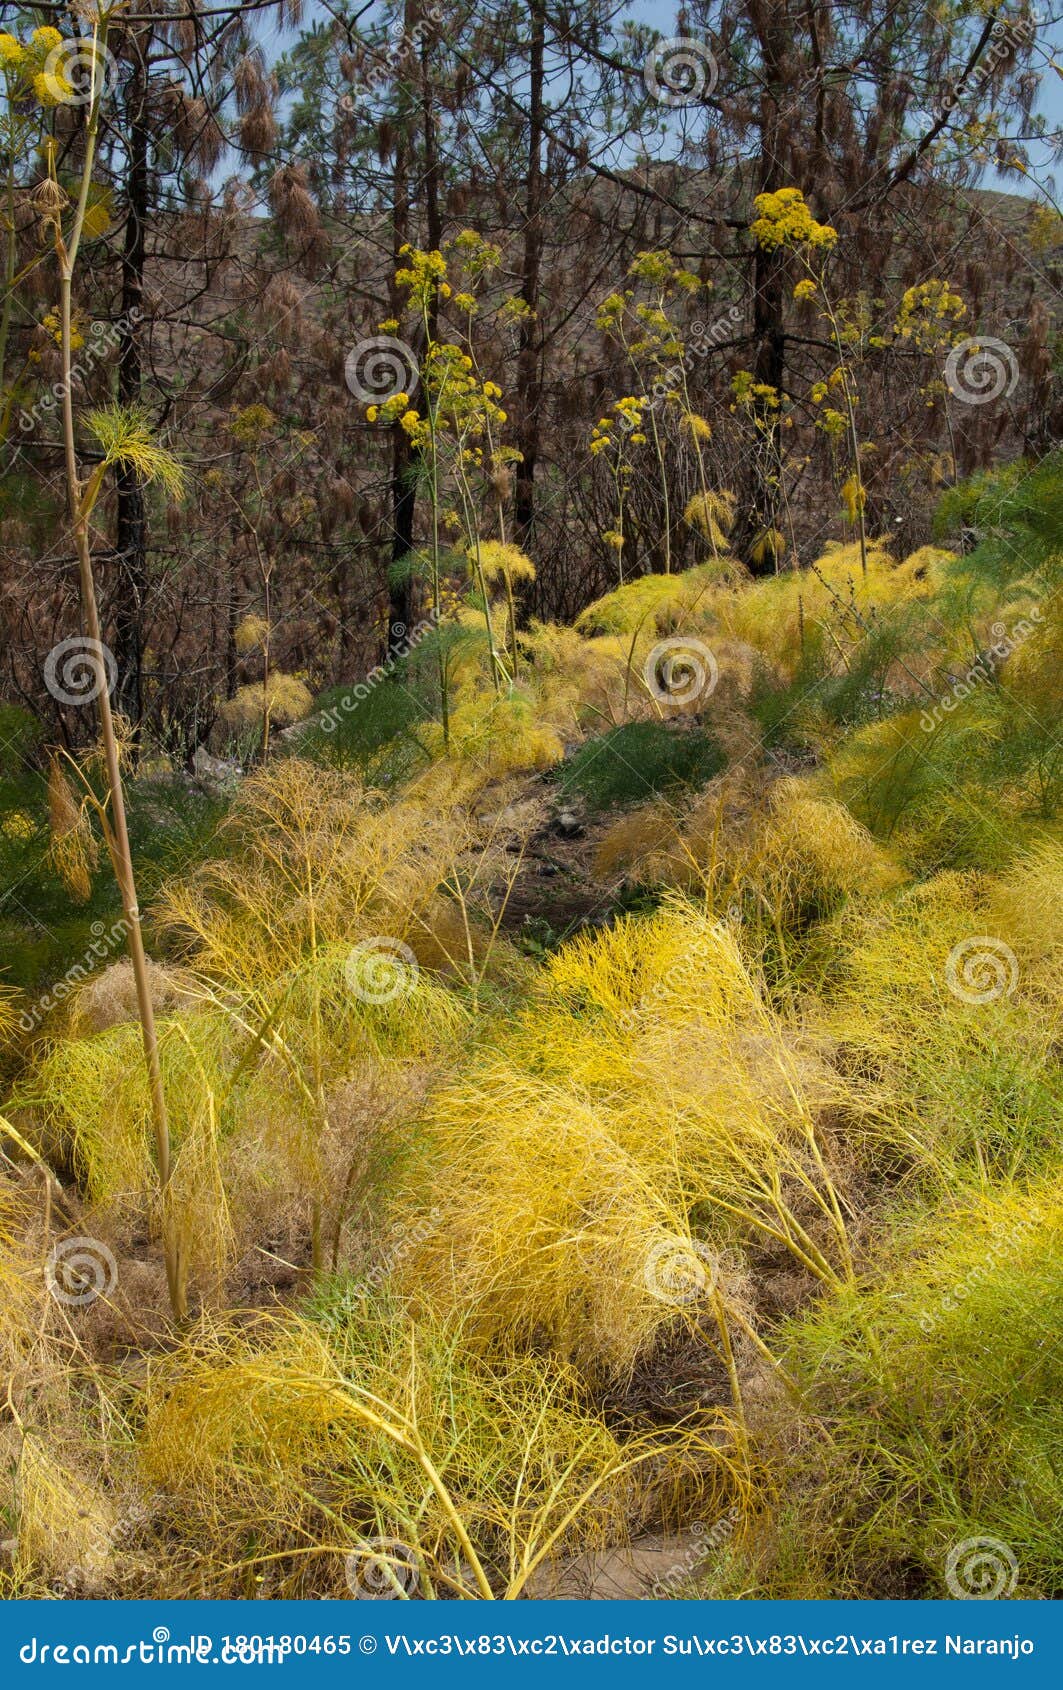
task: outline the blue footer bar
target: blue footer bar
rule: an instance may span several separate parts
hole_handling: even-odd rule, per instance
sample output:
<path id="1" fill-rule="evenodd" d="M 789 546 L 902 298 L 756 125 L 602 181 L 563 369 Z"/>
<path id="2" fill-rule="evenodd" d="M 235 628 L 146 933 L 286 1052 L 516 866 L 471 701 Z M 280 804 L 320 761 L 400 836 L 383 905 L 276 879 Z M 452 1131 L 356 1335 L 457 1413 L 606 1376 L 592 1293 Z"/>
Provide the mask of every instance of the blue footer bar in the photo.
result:
<path id="1" fill-rule="evenodd" d="M 603 1602 L 433 1603 L 364 1600 L 347 1602 L 10 1602 L 0 1612 L 0 1666 L 3 1684 L 63 1680 L 133 1682 L 236 1672 L 242 1678 L 262 1673 L 270 1683 L 329 1685 L 450 1685 L 569 1684 L 679 1683 L 798 1686 L 868 1682 L 1038 1685 L 1063 1683 L 1063 1626 L 1059 1604 L 1027 1601 L 881 1602 Z"/>

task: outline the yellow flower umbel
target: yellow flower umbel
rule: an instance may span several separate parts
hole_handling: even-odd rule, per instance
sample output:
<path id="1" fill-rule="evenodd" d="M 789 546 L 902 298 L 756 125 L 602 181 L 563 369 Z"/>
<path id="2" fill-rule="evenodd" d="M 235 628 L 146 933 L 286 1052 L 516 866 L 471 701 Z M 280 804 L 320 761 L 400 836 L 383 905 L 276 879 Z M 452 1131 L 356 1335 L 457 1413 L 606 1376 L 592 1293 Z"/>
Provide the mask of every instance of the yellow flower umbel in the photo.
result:
<path id="1" fill-rule="evenodd" d="M 630 451 L 647 444 L 647 435 L 642 431 L 646 401 L 635 396 L 625 396 L 614 403 L 611 415 L 601 416 L 592 431 L 589 449 L 593 458 L 607 452 L 618 503 L 616 527 L 602 535 L 606 545 L 619 554 L 621 559 L 620 579 L 623 583 L 624 518 L 627 489 L 631 476 Z"/>
<path id="2" fill-rule="evenodd" d="M 672 493 L 666 457 L 678 445 L 692 450 L 702 491 L 709 488 L 701 448 L 712 438 L 708 422 L 695 411 L 688 388 L 684 341 L 681 327 L 689 302 L 710 285 L 675 261 L 668 249 L 638 251 L 626 274 L 634 286 L 609 294 L 598 307 L 597 328 L 622 346 L 644 395 L 613 407 L 633 449 L 652 443 L 658 467 L 665 574 L 672 573 Z M 592 435 L 591 452 L 596 458 L 618 444 L 618 434 L 611 435 L 602 418 Z M 623 499 L 618 522 L 606 543 L 623 553 Z M 678 411 L 678 432 L 669 431 L 664 421 Z M 618 479 L 629 473 L 626 465 L 620 465 Z M 637 298 L 639 290 L 647 290 L 649 298 Z"/>
<path id="3" fill-rule="evenodd" d="M 56 308 L 50 308 L 41 319 L 41 329 L 61 348 L 63 335 L 60 311 Z M 72 351 L 80 349 L 85 343 L 82 328 L 84 321 L 83 315 L 75 309 L 72 313 L 70 343 Z"/>
<path id="4" fill-rule="evenodd" d="M 897 338 L 911 343 L 918 351 L 929 353 L 941 352 L 952 344 L 955 329 L 967 312 L 961 297 L 952 290 L 946 281 L 935 278 L 906 289 L 895 323 Z"/>
<path id="5" fill-rule="evenodd" d="M 695 441 L 706 443 L 710 441 L 712 436 L 711 427 L 705 418 L 694 412 L 686 410 L 681 417 L 681 427 L 687 431 Z"/>
<path id="6" fill-rule="evenodd" d="M 0 32 L 0 67 L 8 84 L 9 96 L 32 97 L 42 107 L 50 109 L 70 101 L 76 92 L 65 71 L 60 54 L 53 58 L 64 45 L 64 36 L 52 26 L 42 26 L 33 30 L 27 41 L 21 42 L 9 32 Z M 92 51 L 91 44 L 86 37 L 85 50 Z"/>
<path id="7" fill-rule="evenodd" d="M 519 581 L 533 581 L 536 573 L 533 563 L 517 546 L 499 541 L 480 541 L 479 546 L 480 565 L 484 578 L 488 583 L 503 582 L 510 585 Z M 470 548 L 470 561 L 474 554 Z"/>
<path id="8" fill-rule="evenodd" d="M 254 448 L 260 444 L 269 436 L 276 424 L 276 418 L 268 407 L 258 402 L 232 413 L 232 419 L 229 426 L 232 436 L 240 444 L 249 448 Z"/>
<path id="9" fill-rule="evenodd" d="M 684 519 L 688 525 L 698 530 L 709 542 L 715 557 L 727 551 L 727 538 L 735 518 L 735 499 L 732 493 L 726 491 L 714 492 L 710 491 L 696 494 L 689 501 L 684 512 Z"/>
<path id="10" fill-rule="evenodd" d="M 755 243 L 765 251 L 794 254 L 808 273 L 793 290 L 796 301 L 807 303 L 818 297 L 830 326 L 838 360 L 845 414 L 827 407 L 817 419 L 817 425 L 833 439 L 847 433 L 851 473 L 844 502 L 858 528 L 862 569 L 867 574 L 867 548 L 864 521 L 865 498 L 860 465 L 861 449 L 855 421 L 856 393 L 848 349 L 861 344 L 864 332 L 858 322 L 838 320 L 844 315 L 841 305 L 832 301 L 826 286 L 827 263 L 839 239 L 833 226 L 815 220 L 799 188 L 785 188 L 757 195 L 754 204 L 756 215 L 749 228 Z M 823 395 L 813 391 L 813 403 L 821 403 Z"/>
<path id="11" fill-rule="evenodd" d="M 382 324 L 382 332 L 396 332 L 406 311 L 416 316 L 423 348 L 417 406 L 404 391 L 366 408 L 367 422 L 401 427 L 420 456 L 426 473 L 431 520 L 428 554 L 434 608 L 439 615 L 442 602 L 442 530 L 463 530 L 482 598 L 494 689 L 510 679 L 491 624 L 488 581 L 482 564 L 487 544 L 479 536 L 485 497 L 496 503 L 500 547 L 504 546 L 505 524 L 504 504 L 510 484 L 509 467 L 521 458 L 519 451 L 502 443 L 502 432 L 509 418 L 501 405 L 502 389 L 495 381 L 483 379 L 476 363 L 472 321 L 479 313 L 478 282 L 501 265 L 501 249 L 468 228 L 440 249 L 424 250 L 404 244 L 394 282 L 405 295 L 404 312 Z M 440 647 L 439 670 L 444 741 L 449 735 L 448 681 L 445 657 Z M 459 315 L 464 320 L 451 339 L 440 339 L 439 322 Z M 504 568 L 499 573 L 511 594 L 510 576 Z"/>
<path id="12" fill-rule="evenodd" d="M 38 102 L 46 108 L 66 104 L 77 92 L 63 70 L 61 62 L 49 63 L 51 55 L 63 46 L 63 37 L 55 27 L 45 26 L 33 30 L 26 52 L 33 62 L 32 87 Z"/>
<path id="13" fill-rule="evenodd" d="M 437 250 L 428 251 L 415 249 L 407 242 L 400 250 L 400 256 L 407 258 L 407 264 L 396 271 L 395 280 L 398 286 L 408 289 L 410 304 L 419 310 L 424 310 L 433 299 L 436 292 L 446 286 L 447 268 L 443 254 Z"/>
<path id="14" fill-rule="evenodd" d="M 758 194 L 754 202 L 757 215 L 751 226 L 751 232 L 758 245 L 767 250 L 804 247 L 829 251 L 837 244 L 837 232 L 831 225 L 820 223 L 814 219 L 801 191 L 796 188 L 784 188 L 771 193 Z"/>

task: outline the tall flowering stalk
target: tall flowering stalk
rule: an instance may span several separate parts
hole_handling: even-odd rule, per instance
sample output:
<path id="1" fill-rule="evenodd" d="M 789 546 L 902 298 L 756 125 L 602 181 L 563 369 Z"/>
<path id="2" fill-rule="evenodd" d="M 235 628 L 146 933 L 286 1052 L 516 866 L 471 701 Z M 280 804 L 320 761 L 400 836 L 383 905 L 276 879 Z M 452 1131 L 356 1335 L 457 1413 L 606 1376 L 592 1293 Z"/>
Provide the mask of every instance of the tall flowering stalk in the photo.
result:
<path id="1" fill-rule="evenodd" d="M 119 739 L 111 707 L 92 561 L 90 522 L 110 470 L 133 468 L 144 482 L 159 480 L 175 496 L 182 488 L 179 465 L 152 441 L 144 415 L 129 407 L 113 406 L 87 414 L 85 422 L 98 444 L 99 456 L 90 474 L 82 476 L 76 438 L 73 353 L 78 342 L 72 299 L 74 276 L 93 186 L 107 55 L 108 13 L 82 14 L 92 29 L 78 55 L 88 71 L 88 90 L 78 95 L 86 109 L 81 170 L 72 212 L 63 226 L 71 202 L 56 178 L 56 141 L 49 134 L 43 146 L 46 175 L 32 196 L 46 236 L 51 238 L 58 266 L 62 433 L 69 528 L 78 567 L 81 606 L 88 638 L 87 660 L 94 669 L 107 795 L 104 803 L 88 798 L 99 819 L 122 901 L 129 952 L 133 970 L 153 1121 L 162 1212 L 163 1247 L 171 1306 L 177 1320 L 187 1316 L 185 1277 L 166 1199 L 171 1169 L 171 1145 L 159 1051 L 127 824 Z M 22 50 L 21 75 L 39 104 L 46 109 L 70 103 L 77 93 L 62 72 L 63 37 L 53 28 L 37 29 Z M 9 43 L 2 50 L 8 65 L 15 63 Z"/>
<path id="2" fill-rule="evenodd" d="M 769 251 L 784 249 L 794 254 L 807 273 L 795 286 L 794 297 L 799 301 L 818 301 L 829 324 L 838 362 L 828 381 L 829 389 L 839 395 L 844 406 L 844 414 L 831 407 L 824 413 L 823 424 L 830 435 L 845 433 L 850 457 L 850 474 L 842 489 L 849 519 L 858 529 L 862 571 L 867 573 L 867 549 L 865 523 L 866 492 L 862 478 L 859 441 L 855 415 L 857 400 L 855 378 L 847 352 L 839 311 L 828 290 L 826 278 L 830 258 L 839 240 L 835 228 L 815 220 L 799 188 L 785 188 L 757 195 L 754 204 L 756 215 L 750 229 L 756 244 Z M 817 393 L 822 384 L 817 384 L 812 396 L 817 403 Z"/>
<path id="3" fill-rule="evenodd" d="M 606 531 L 603 538 L 617 553 L 620 585 L 624 583 L 625 513 L 627 494 L 632 474 L 632 456 L 637 449 L 647 444 L 647 437 L 643 431 L 643 404 L 636 396 L 626 396 L 615 402 L 610 413 L 600 418 L 592 431 L 590 449 L 592 457 L 605 456 L 613 480 L 617 511 L 616 526 Z"/>
<path id="4" fill-rule="evenodd" d="M 508 420 L 497 383 L 482 377 L 474 356 L 472 324 L 478 305 L 473 291 L 455 294 L 448 278 L 448 259 L 439 251 L 422 251 L 409 245 L 400 250 L 407 263 L 396 272 L 396 281 L 419 320 L 425 349 L 420 371 L 420 409 L 405 391 L 367 409 L 368 421 L 401 425 L 427 465 L 430 510 L 429 567 L 434 613 L 442 615 L 444 545 L 442 538 L 444 489 L 458 502 L 453 523 L 464 535 L 464 552 L 482 603 L 492 686 L 497 695 L 514 681 L 517 661 L 513 582 L 526 577 L 531 566 L 513 567 L 512 556 L 522 556 L 505 541 L 504 496 L 509 467 L 521 454 L 501 444 L 501 432 Z M 449 249 L 460 259 L 473 285 L 498 265 L 501 252 L 473 231 L 463 231 Z M 493 491 L 500 531 L 501 556 L 510 562 L 490 567 L 480 517 L 488 496 Z M 502 580 L 508 600 L 509 652 L 499 643 L 491 613 L 490 584 Z M 467 321 L 463 341 L 441 339 L 435 329 L 440 312 L 450 300 Z M 449 745 L 449 706 L 446 656 L 441 644 L 439 657 L 444 743 Z M 390 319 L 381 329 L 392 333 L 400 324 Z"/>
<path id="5" fill-rule="evenodd" d="M 702 447 L 711 437 L 710 424 L 693 409 L 689 389 L 683 336 L 675 319 L 677 302 L 695 297 L 704 285 L 696 275 L 677 265 L 665 249 L 638 252 L 627 273 L 634 286 L 608 296 L 598 309 L 597 328 L 621 346 L 642 391 L 618 403 L 631 407 L 628 415 L 618 414 L 619 426 L 635 430 L 641 438 L 631 445 L 653 442 L 662 499 L 664 530 L 664 573 L 672 573 L 672 511 L 665 445 L 665 417 L 678 412 L 680 433 L 693 446 L 701 499 L 708 499 L 709 492 Z M 602 418 L 591 437 L 592 456 L 607 449 L 600 442 L 613 426 L 610 419 Z M 624 454 L 616 451 L 618 480 Z M 640 300 L 635 295 L 641 285 L 649 296 Z"/>

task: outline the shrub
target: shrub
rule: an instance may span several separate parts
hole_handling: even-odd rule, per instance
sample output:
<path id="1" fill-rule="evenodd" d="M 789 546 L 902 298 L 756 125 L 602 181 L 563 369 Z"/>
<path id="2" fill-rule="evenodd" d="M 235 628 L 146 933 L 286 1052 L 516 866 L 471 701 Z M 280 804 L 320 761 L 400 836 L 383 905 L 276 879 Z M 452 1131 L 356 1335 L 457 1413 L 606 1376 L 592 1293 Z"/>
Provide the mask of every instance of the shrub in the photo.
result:
<path id="1" fill-rule="evenodd" d="M 1063 1586 L 1063 1558 L 1055 1524 L 1063 1504 L 1058 1461 L 1061 1372 L 1058 1347 L 1046 1341 L 1063 1289 L 1063 1231 L 1059 1224 L 1063 1193 L 1058 1180 L 1028 1190 L 1010 1186 L 993 1197 L 959 1198 L 937 1213 L 898 1229 L 881 1252 L 867 1284 L 833 1296 L 789 1328 L 786 1361 L 807 1395 L 800 1435 L 790 1426 L 776 1452 L 776 1481 L 790 1499 L 790 1509 L 762 1539 L 759 1562 L 735 1566 L 731 1576 L 748 1593 L 793 1597 L 1012 1595 L 1018 1598 L 1051 1598 Z"/>
<path id="2" fill-rule="evenodd" d="M 558 772 L 557 781 L 562 798 L 580 797 L 591 809 L 600 810 L 623 804 L 638 804 L 654 794 L 680 786 L 696 787 L 705 783 L 723 767 L 724 755 L 712 737 L 703 730 L 675 730 L 661 723 L 645 721 L 624 724 L 586 741 Z"/>

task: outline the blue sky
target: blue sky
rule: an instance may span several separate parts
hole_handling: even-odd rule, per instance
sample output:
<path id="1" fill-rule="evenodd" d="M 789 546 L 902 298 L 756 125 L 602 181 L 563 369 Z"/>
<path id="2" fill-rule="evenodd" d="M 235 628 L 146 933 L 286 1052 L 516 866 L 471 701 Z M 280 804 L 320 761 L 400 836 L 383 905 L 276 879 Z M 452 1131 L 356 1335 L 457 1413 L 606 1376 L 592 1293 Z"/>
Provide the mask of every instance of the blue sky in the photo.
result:
<path id="1" fill-rule="evenodd" d="M 1052 69 L 1052 59 L 1063 64 L 1063 0 L 1040 0 L 1039 9 L 1045 20 L 1038 32 L 1035 63 L 1041 79 L 1035 110 L 1045 118 L 1049 131 L 1058 134 L 1063 128 L 1063 78 Z M 678 8 L 674 0 L 632 0 L 627 13 L 632 19 L 650 24 L 667 37 L 680 34 L 676 21 Z M 1057 198 L 1054 177 L 1053 145 L 1047 143 L 1030 146 L 1031 167 L 1025 190 L 1035 192 L 1035 184 L 1043 189 L 1047 198 Z M 1012 192 L 1025 191 L 1021 179 L 1013 174 L 1002 180 L 995 172 L 987 175 L 985 185 L 1002 187 Z M 304 12 L 305 23 L 325 15 L 323 7 L 311 0 Z M 272 28 L 265 32 L 267 47 L 280 46 L 281 38 Z M 289 42 L 294 36 L 288 32 L 284 39 Z M 976 7 L 971 5 L 972 14 L 977 16 Z"/>
<path id="2" fill-rule="evenodd" d="M 1058 0 L 1041 0 L 1038 10 L 1045 20 L 1039 30 L 1034 62 L 1041 79 L 1035 111 L 1044 116 L 1049 129 L 1057 134 L 1063 129 L 1063 79 L 1051 67 L 1051 60 L 1063 64 L 1063 9 Z M 629 14 L 637 20 L 651 24 L 664 35 L 678 34 L 676 27 L 677 7 L 673 0 L 633 0 Z M 1055 195 L 1050 145 L 1031 146 L 1031 177 L 1046 188 L 1049 195 Z M 1014 174 L 1003 180 L 993 173 L 986 178 L 986 186 L 1002 186 L 1013 192 L 1022 191 L 1022 183 Z M 974 4 L 969 10 L 977 16 Z"/>

